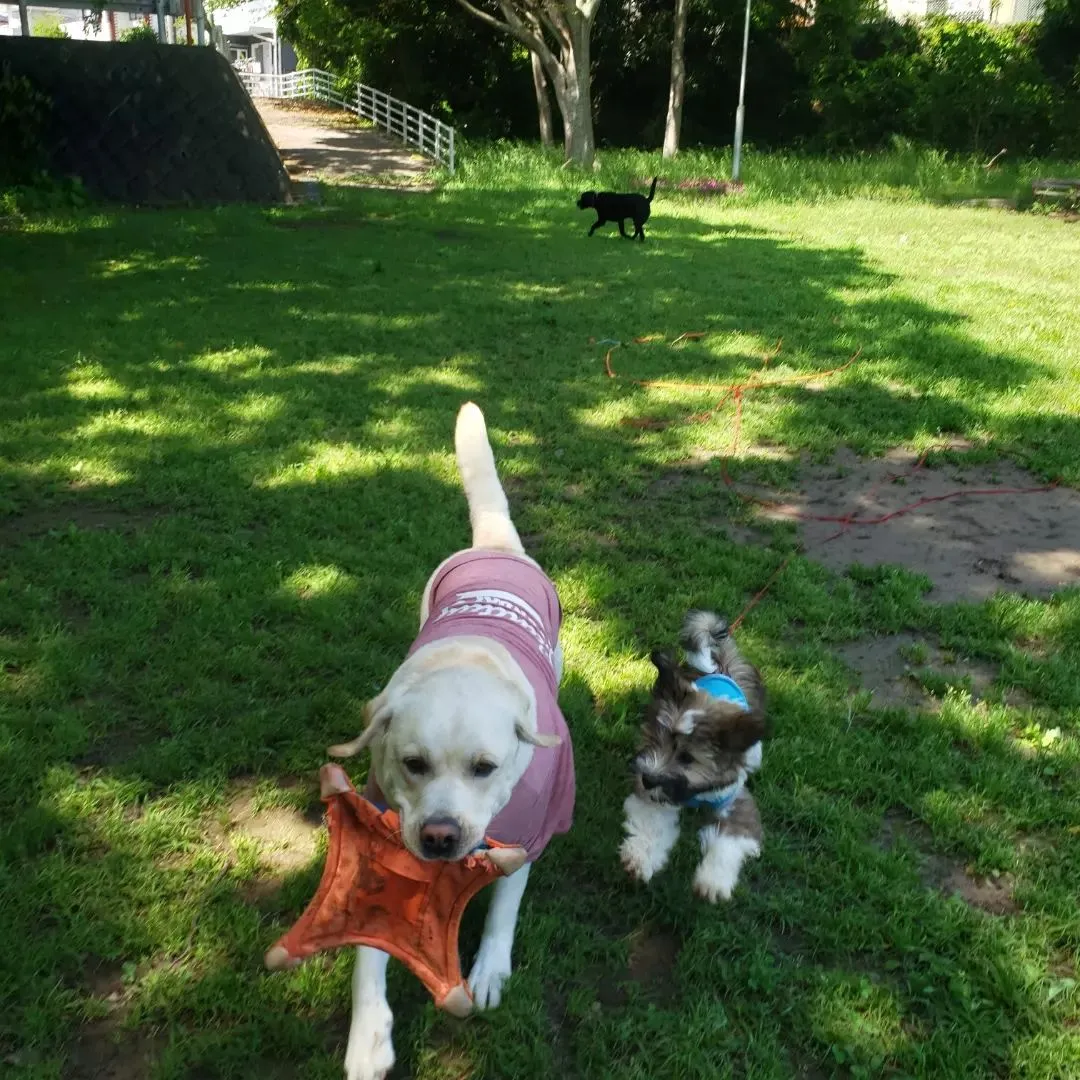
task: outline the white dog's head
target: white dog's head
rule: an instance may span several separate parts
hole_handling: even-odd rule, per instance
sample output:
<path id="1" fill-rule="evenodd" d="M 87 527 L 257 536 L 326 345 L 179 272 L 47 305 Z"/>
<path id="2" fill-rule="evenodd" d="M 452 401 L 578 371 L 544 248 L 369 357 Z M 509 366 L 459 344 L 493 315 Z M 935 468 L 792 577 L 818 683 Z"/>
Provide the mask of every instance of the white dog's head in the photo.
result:
<path id="1" fill-rule="evenodd" d="M 383 692 L 367 705 L 367 727 L 358 740 L 329 748 L 332 755 L 344 758 L 370 745 L 374 771 L 386 799 L 400 815 L 403 841 L 408 849 L 423 859 L 461 860 L 482 843 L 493 817 L 504 807 L 531 760 L 534 746 L 557 746 L 560 739 L 537 734 L 535 697 L 517 668 L 487 641 L 481 644 L 455 639 L 421 648 L 396 672 Z"/>

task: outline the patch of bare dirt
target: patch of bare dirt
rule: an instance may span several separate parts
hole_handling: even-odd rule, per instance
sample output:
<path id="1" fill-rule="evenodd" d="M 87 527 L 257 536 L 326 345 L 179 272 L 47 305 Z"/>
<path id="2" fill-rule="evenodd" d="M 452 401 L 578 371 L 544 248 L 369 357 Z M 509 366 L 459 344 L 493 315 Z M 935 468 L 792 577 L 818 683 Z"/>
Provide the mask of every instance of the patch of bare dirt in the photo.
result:
<path id="1" fill-rule="evenodd" d="M 545 1006 L 551 1040 L 552 1054 L 556 1067 L 556 1075 L 565 1080 L 574 1080 L 577 1074 L 573 1066 L 572 1052 L 568 1044 L 567 1022 L 568 1016 L 566 996 L 548 985 L 545 989 Z"/>
<path id="2" fill-rule="evenodd" d="M 681 944 L 677 937 L 665 931 L 656 931 L 638 936 L 632 942 L 628 966 L 629 979 L 653 997 L 669 1001 L 675 997 L 676 989 L 674 975 Z"/>
<path id="3" fill-rule="evenodd" d="M 148 526 L 163 515 L 164 511 L 153 509 L 132 511 L 102 506 L 74 505 L 58 505 L 29 510 L 0 520 L 0 546 L 11 546 L 55 532 L 61 532 L 73 527 L 81 531 L 100 530 L 105 531 L 130 532 Z"/>
<path id="4" fill-rule="evenodd" d="M 1013 896 L 1015 882 L 1013 876 L 1007 873 L 991 877 L 979 877 L 971 874 L 960 860 L 934 852 L 931 847 L 932 835 L 926 826 L 911 819 L 902 810 L 894 809 L 886 813 L 875 844 L 880 850 L 890 850 L 900 837 L 905 838 L 915 846 L 921 856 L 920 877 L 924 885 L 947 896 L 958 896 L 969 906 L 992 915 L 1016 914 L 1020 909 Z"/>
<path id="5" fill-rule="evenodd" d="M 65 1077 L 69 1080 L 144 1080 L 152 1074 L 154 1066 L 166 1043 L 165 1037 L 141 1031 L 131 1031 L 119 1027 L 111 1017 L 82 1026 L 70 1047 Z"/>
<path id="6" fill-rule="evenodd" d="M 305 216 L 276 216 L 270 219 L 270 223 L 278 228 L 296 231 L 319 229 L 350 229 L 362 227 L 370 223 L 368 220 L 331 213 L 325 213 Z"/>
<path id="7" fill-rule="evenodd" d="M 647 1001 L 660 1006 L 671 1004 L 678 996 L 675 971 L 681 946 L 679 939 L 670 932 L 662 930 L 643 931 L 634 935 L 630 944 L 630 953 L 626 972 L 614 976 L 609 973 L 600 979 L 597 988 L 598 1001 L 601 1006 L 612 1008 L 624 1006 L 629 999 L 628 989 L 634 986 Z"/>
<path id="8" fill-rule="evenodd" d="M 827 465 L 804 467 L 797 494 L 775 496 L 778 506 L 758 510 L 768 520 L 795 520 L 808 555 L 839 573 L 853 563 L 865 566 L 896 565 L 927 576 L 933 586 L 928 598 L 934 602 L 981 601 L 1002 590 L 1044 597 L 1063 587 L 1080 583 L 1080 491 L 1065 487 L 1023 494 L 1009 493 L 1043 486 L 1038 477 L 1007 462 L 992 464 L 929 464 L 914 470 L 916 454 L 899 448 L 881 458 L 863 459 L 848 451 L 839 451 Z M 826 543 L 842 526 L 836 521 L 825 522 L 796 519 L 796 513 L 838 518 L 851 514 L 859 521 Z M 923 500 L 936 500 L 879 524 L 865 524 Z M 968 445 L 959 439 L 951 449 L 962 452 Z M 943 498 L 957 491 L 965 493 L 953 498 Z"/>
<path id="9" fill-rule="evenodd" d="M 81 770 L 95 771 L 99 769 L 113 767 L 134 757 L 148 746 L 169 735 L 166 729 L 155 729 L 128 717 L 125 721 L 95 740 L 84 753 L 74 758 L 72 763 Z M 81 698 L 72 699 L 72 704 L 79 708 L 95 707 L 99 709 L 106 707 L 100 700 Z"/>
<path id="10" fill-rule="evenodd" d="M 760 529 L 723 518 L 709 518 L 703 524 L 709 528 L 725 535 L 727 539 L 736 544 L 750 546 L 764 546 L 770 544 L 770 538 L 768 534 Z"/>
<path id="11" fill-rule="evenodd" d="M 83 978 L 84 985 L 91 996 L 98 999 L 112 1010 L 120 1007 L 125 995 L 125 988 L 122 966 L 95 959 L 90 959 L 87 963 Z"/>
<path id="12" fill-rule="evenodd" d="M 844 663 L 858 675 L 860 688 L 871 691 L 871 705 L 880 707 L 901 706 L 917 708 L 936 708 L 940 703 L 925 687 L 922 680 L 937 675 L 951 685 L 968 683 L 972 701 L 978 701 L 991 694 L 998 672 L 996 666 L 987 662 L 960 657 L 909 632 L 884 637 L 866 638 L 837 647 L 836 652 Z M 1020 703 L 1022 693 L 1015 690 L 1004 695 L 1007 702 Z"/>
<path id="13" fill-rule="evenodd" d="M 249 783 L 240 786 L 229 801 L 226 822 L 215 839 L 218 846 L 231 858 L 237 841 L 242 838 L 257 845 L 263 872 L 241 889 L 241 895 L 249 902 L 257 903 L 274 895 L 287 875 L 308 866 L 316 851 L 318 834 L 322 824 L 321 807 L 312 807 L 305 813 L 285 807 L 264 806 L 260 808 L 253 788 Z"/>

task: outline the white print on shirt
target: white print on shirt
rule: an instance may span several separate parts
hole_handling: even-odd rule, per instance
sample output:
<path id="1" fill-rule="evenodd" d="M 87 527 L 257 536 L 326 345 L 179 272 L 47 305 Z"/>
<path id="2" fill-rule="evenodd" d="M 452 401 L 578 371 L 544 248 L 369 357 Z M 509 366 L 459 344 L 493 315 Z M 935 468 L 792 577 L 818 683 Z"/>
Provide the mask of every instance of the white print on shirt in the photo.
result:
<path id="1" fill-rule="evenodd" d="M 458 593 L 452 603 L 443 607 L 431 621 L 436 622 L 459 616 L 490 618 L 507 620 L 526 630 L 535 641 L 541 654 L 550 664 L 554 665 L 554 648 L 549 639 L 540 616 L 531 605 L 521 598 L 503 590 L 475 590 Z"/>

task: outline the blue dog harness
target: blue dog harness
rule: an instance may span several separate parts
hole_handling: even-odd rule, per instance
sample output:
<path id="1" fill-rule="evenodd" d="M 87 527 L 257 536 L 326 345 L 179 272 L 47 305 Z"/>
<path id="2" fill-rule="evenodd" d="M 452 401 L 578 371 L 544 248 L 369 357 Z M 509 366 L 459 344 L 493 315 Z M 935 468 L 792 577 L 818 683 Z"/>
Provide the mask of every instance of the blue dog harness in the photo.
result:
<path id="1" fill-rule="evenodd" d="M 721 815 L 729 810 L 741 792 L 745 784 L 745 774 L 733 784 L 721 789 L 692 796 L 683 803 L 684 807 L 694 809 L 705 808 Z M 695 688 L 704 692 L 715 698 L 733 702 L 748 712 L 750 707 L 745 695 L 736 682 L 728 676 L 720 673 L 703 675 L 694 684 Z"/>

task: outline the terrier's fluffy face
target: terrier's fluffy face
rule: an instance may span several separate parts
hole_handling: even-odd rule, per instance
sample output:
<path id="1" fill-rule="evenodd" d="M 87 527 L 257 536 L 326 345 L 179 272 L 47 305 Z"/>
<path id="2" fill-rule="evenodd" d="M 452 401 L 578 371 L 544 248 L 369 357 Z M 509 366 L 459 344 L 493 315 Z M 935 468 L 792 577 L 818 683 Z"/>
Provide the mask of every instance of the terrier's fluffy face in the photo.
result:
<path id="1" fill-rule="evenodd" d="M 642 742 L 633 763 L 638 794 L 653 801 L 680 804 L 694 796 L 726 787 L 739 779 L 745 752 L 764 737 L 764 723 L 759 713 L 746 711 L 734 702 L 718 699 L 694 687 L 692 673 L 680 667 L 665 653 L 653 653 L 652 660 L 658 671 L 642 731 Z"/>

